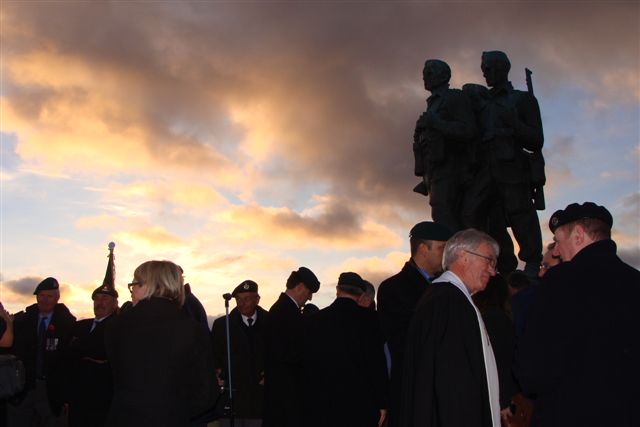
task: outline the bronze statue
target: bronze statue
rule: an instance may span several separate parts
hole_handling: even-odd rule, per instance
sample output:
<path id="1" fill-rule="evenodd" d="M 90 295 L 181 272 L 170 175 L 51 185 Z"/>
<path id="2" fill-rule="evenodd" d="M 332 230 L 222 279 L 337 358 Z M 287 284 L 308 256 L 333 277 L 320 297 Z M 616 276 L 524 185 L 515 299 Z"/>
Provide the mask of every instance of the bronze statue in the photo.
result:
<path id="1" fill-rule="evenodd" d="M 517 262 L 513 253 L 513 244 L 505 228 L 510 227 L 520 247 L 518 257 L 525 262 L 525 272 L 532 277 L 536 276 L 542 256 L 542 239 L 536 208 L 544 209 L 544 197 L 541 189 L 544 184 L 544 163 L 541 152 L 544 140 L 542 125 L 538 103 L 534 96 L 529 77 L 529 92 L 515 90 L 508 78 L 511 63 L 505 53 L 498 51 L 483 52 L 481 69 L 490 89 L 485 93 L 479 91 L 474 103 L 480 128 L 477 154 L 477 167 L 470 185 L 466 190 L 463 205 L 464 227 L 473 227 L 485 230 L 497 240 L 501 248 L 498 268 L 503 274 L 516 268 Z"/>
<path id="2" fill-rule="evenodd" d="M 415 176 L 423 176 L 423 181 L 413 191 L 428 195 L 433 221 L 447 225 L 453 232 L 462 228 L 461 211 L 464 185 L 469 178 L 469 167 L 473 151 L 470 144 L 476 132 L 475 118 L 468 98 L 460 90 L 448 88 L 451 75 L 451 69 L 445 62 L 435 59 L 426 60 L 423 72 L 424 88 L 432 93 L 427 100 L 427 109 L 417 120 L 414 136 Z"/>

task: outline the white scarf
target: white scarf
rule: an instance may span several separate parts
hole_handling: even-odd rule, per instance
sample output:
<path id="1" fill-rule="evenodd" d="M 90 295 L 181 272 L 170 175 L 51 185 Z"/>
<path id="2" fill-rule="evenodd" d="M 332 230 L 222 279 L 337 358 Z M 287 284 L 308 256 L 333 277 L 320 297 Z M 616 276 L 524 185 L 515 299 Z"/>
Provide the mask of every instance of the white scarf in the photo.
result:
<path id="1" fill-rule="evenodd" d="M 493 427 L 501 427 L 500 414 L 499 387 L 499 382 L 496 362 L 489 338 L 482 318 L 479 311 L 473 302 L 470 293 L 460 278 L 454 273 L 450 271 L 446 271 L 437 279 L 432 283 L 449 282 L 456 286 L 467 298 L 471 305 L 475 310 L 480 328 L 485 368 L 487 379 L 489 401 Z"/>

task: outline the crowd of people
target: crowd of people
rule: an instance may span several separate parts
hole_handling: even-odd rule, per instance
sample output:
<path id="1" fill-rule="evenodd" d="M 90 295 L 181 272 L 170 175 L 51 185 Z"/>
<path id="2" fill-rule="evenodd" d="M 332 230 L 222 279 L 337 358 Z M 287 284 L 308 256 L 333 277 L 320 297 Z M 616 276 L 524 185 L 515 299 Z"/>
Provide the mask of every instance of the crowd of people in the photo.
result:
<path id="1" fill-rule="evenodd" d="M 471 228 L 452 234 L 445 225 L 421 221 L 410 230 L 410 257 L 400 272 L 379 284 L 376 306 L 372 295 L 376 288 L 353 271 L 338 276 L 335 301 L 321 311 L 309 303 L 321 284 L 312 270 L 303 266 L 289 275 L 283 292 L 268 311 L 260 307 L 259 285 L 251 280 L 242 281 L 229 296 L 237 306 L 208 327 L 204 310 L 183 280 L 183 270 L 171 261 L 147 261 L 136 269 L 129 287 L 132 300 L 119 307 L 117 290 L 105 283 L 92 293 L 95 318 L 78 321 L 60 299 L 58 280 L 49 276 L 35 287 L 36 303 L 13 316 L 0 309 L 0 345 L 23 362 L 27 372 L 24 390 L 2 402 L 2 424 L 12 426 L 171 426 L 308 427 L 527 426 L 639 426 L 640 419 L 633 407 L 638 398 L 640 312 L 634 308 L 640 293 L 640 272 L 619 260 L 611 233 L 613 219 L 606 208 L 588 202 L 555 212 L 548 223 L 555 239 L 544 255 L 536 281 L 519 270 L 505 277 L 496 271 L 499 247 L 493 237 Z"/>

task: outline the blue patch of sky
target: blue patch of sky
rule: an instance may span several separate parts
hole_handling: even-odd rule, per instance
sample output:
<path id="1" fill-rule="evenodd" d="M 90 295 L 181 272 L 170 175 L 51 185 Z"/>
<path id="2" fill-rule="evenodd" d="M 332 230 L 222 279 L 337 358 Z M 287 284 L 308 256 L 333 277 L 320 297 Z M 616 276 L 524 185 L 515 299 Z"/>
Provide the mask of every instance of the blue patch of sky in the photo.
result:
<path id="1" fill-rule="evenodd" d="M 8 172 L 14 171 L 20 163 L 20 159 L 15 150 L 18 142 L 17 134 L 12 133 L 0 132 L 0 166 L 3 171 Z"/>
<path id="2" fill-rule="evenodd" d="M 637 156 L 630 155 L 638 142 L 638 105 L 613 104 L 603 109 L 591 109 L 587 106 L 594 101 L 593 96 L 576 87 L 568 87 L 558 91 L 552 96 L 545 99 L 545 105 L 541 105 L 546 141 L 546 152 L 553 151 L 555 138 L 572 137 L 572 149 L 566 158 L 552 157 L 551 166 L 554 159 L 565 164 L 570 168 L 575 181 L 572 185 L 563 186 L 559 185 L 553 199 L 559 203 L 558 208 L 563 207 L 570 201 L 580 201 L 591 200 L 612 205 L 620 198 L 638 189 L 637 175 L 638 165 Z M 615 175 L 608 178 L 600 176 L 606 171 Z"/>

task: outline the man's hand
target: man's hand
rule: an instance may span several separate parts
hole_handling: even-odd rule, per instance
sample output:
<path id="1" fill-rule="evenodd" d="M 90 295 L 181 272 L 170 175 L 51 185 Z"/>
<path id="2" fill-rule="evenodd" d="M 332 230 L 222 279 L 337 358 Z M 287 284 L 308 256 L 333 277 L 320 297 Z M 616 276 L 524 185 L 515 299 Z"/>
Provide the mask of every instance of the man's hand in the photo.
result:
<path id="1" fill-rule="evenodd" d="M 219 387 L 223 387 L 224 385 L 224 380 L 221 378 L 222 370 L 218 368 L 216 370 L 215 368 L 215 373 L 217 384 Z"/>

